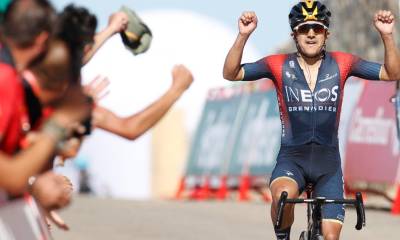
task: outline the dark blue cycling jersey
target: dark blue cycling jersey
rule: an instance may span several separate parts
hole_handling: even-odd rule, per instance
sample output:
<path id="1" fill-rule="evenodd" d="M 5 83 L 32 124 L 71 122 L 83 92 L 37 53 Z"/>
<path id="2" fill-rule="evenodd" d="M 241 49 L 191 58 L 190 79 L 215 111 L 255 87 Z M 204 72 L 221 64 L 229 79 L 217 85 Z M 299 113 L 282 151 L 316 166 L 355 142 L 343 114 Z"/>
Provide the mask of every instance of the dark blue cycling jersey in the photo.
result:
<path id="1" fill-rule="evenodd" d="M 350 54 L 339 52 L 328 52 L 323 57 L 319 71 L 315 90 L 312 92 L 309 87 L 302 70 L 298 62 L 296 53 L 290 54 L 274 55 L 266 57 L 256 62 L 252 63 L 243 64 L 244 74 L 244 81 L 250 81 L 264 78 L 268 78 L 272 79 L 276 88 L 282 124 L 282 135 L 281 144 L 284 146 L 297 146 L 313 142 L 323 145 L 334 146 L 338 146 L 338 131 L 344 86 L 348 77 L 353 76 L 370 80 L 379 80 L 382 65 L 377 63 L 368 62 Z"/>

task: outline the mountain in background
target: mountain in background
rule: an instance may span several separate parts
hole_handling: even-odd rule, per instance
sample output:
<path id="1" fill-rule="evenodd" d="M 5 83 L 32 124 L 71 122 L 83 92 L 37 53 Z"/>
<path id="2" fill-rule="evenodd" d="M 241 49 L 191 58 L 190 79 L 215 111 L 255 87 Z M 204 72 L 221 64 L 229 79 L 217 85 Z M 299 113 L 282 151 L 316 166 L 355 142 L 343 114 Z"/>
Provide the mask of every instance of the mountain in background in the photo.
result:
<path id="1" fill-rule="evenodd" d="M 384 57 L 383 44 L 379 35 L 372 22 L 374 14 L 378 10 L 383 9 L 392 11 L 396 16 L 396 30 L 395 32 L 397 44 L 400 44 L 400 34 L 399 1 L 391 0 L 333 0 L 325 0 L 324 2 L 332 13 L 330 32 L 331 33 L 327 42 L 327 47 L 329 51 L 340 51 L 352 53 L 368 60 L 382 62 Z M 282 47 L 278 49 L 278 52 L 291 52 L 296 51 L 293 40 L 291 40 Z"/>

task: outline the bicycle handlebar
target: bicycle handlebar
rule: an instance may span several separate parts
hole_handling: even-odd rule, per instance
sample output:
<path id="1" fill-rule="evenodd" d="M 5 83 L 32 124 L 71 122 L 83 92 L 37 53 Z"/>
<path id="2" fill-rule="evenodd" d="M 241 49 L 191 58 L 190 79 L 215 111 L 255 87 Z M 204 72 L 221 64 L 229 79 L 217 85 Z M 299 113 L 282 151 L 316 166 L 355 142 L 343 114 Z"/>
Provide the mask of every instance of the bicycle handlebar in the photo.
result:
<path id="1" fill-rule="evenodd" d="M 284 191 L 281 194 L 278 204 L 277 220 L 274 226 L 278 229 L 282 228 L 281 227 L 283 215 L 283 209 L 288 202 L 290 204 L 309 203 L 316 205 L 317 203 L 322 204 L 342 204 L 351 205 L 355 206 L 357 214 L 357 222 L 355 228 L 360 231 L 365 225 L 365 212 L 363 202 L 362 194 L 359 192 L 356 193 L 356 199 L 348 199 L 332 200 L 323 198 L 309 199 L 288 199 L 288 193 Z"/>

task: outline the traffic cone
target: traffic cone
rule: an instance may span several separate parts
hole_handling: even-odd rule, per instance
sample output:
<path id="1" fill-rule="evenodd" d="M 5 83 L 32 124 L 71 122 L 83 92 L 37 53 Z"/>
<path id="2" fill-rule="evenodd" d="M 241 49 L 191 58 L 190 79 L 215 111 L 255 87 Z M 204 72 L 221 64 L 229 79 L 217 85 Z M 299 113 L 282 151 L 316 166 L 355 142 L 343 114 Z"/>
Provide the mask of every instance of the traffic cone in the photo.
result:
<path id="1" fill-rule="evenodd" d="M 242 175 L 241 177 L 239 189 L 239 201 L 248 201 L 250 198 L 248 194 L 250 187 L 250 176 L 248 175 Z"/>
<path id="2" fill-rule="evenodd" d="M 209 199 L 211 195 L 210 182 L 210 177 L 208 176 L 206 176 L 204 180 L 204 183 L 202 187 L 201 185 L 200 195 L 199 195 L 197 200 L 205 200 Z"/>
<path id="3" fill-rule="evenodd" d="M 192 192 L 190 193 L 189 198 L 189 199 L 194 200 L 198 200 L 202 197 L 199 196 L 201 196 L 201 192 L 202 190 L 200 186 L 195 186 Z"/>
<path id="4" fill-rule="evenodd" d="M 227 176 L 222 176 L 220 182 L 221 180 L 221 182 L 220 186 L 216 195 L 216 198 L 219 200 L 225 200 L 227 197 L 228 193 L 227 180 Z"/>
<path id="5" fill-rule="evenodd" d="M 178 191 L 176 192 L 175 199 L 179 200 L 180 199 L 182 198 L 182 195 L 185 189 L 185 177 L 182 177 L 179 184 Z"/>
<path id="6" fill-rule="evenodd" d="M 193 188 L 193 189 L 189 195 L 189 199 L 194 200 L 199 200 L 201 198 L 202 190 L 202 177 L 198 176 L 196 179 L 196 183 L 194 187 Z"/>
<path id="7" fill-rule="evenodd" d="M 400 215 L 400 186 L 399 184 L 396 197 L 394 202 L 393 205 L 391 213 L 394 215 Z"/>

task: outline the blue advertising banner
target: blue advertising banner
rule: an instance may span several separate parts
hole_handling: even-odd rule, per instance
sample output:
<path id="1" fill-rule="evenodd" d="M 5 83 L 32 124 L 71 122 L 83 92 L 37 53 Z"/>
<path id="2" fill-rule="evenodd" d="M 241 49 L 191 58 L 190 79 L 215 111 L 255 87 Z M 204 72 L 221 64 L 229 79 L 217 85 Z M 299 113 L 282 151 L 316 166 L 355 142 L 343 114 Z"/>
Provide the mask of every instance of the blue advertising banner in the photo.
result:
<path id="1" fill-rule="evenodd" d="M 217 89 L 210 91 L 209 95 L 207 100 L 195 135 L 190 153 L 186 175 L 220 175 L 223 167 L 228 159 L 231 150 L 228 146 L 233 145 L 235 137 L 236 121 L 243 102 L 244 95 L 242 93 L 242 86 L 223 89 Z"/>
<path id="2" fill-rule="evenodd" d="M 251 93 L 242 121 L 240 124 L 239 134 L 237 135 L 228 171 L 229 175 L 237 175 L 264 176 L 271 173 L 275 164 L 276 157 L 280 147 L 281 125 L 275 89 L 257 89 Z"/>
<path id="3" fill-rule="evenodd" d="M 279 150 L 281 130 L 281 126 L 275 90 L 271 86 L 271 82 L 267 80 L 250 83 L 232 88 L 210 90 L 209 96 L 206 102 L 193 142 L 189 158 L 186 175 L 189 176 L 237 176 L 241 175 L 264 176 L 271 173 L 275 163 L 276 156 Z"/>

